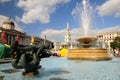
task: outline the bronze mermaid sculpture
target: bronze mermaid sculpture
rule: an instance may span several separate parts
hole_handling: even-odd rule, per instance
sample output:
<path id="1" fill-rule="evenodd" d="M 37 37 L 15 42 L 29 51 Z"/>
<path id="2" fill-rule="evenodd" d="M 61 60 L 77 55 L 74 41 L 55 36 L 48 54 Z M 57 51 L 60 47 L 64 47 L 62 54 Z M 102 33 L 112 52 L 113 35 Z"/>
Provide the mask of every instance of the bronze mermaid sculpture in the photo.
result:
<path id="1" fill-rule="evenodd" d="M 13 67 L 17 69 L 23 69 L 26 71 L 23 73 L 35 72 L 40 68 L 41 68 L 40 62 L 42 57 L 43 58 L 49 57 L 52 55 L 48 53 L 48 50 L 53 48 L 54 47 L 52 43 L 41 44 L 34 46 L 28 45 L 30 46 L 24 45 L 20 45 L 16 40 L 15 42 L 12 46 L 11 49 L 12 47 L 11 54 L 15 54 L 13 53 L 17 54 L 13 57 L 12 63 L 11 61 Z"/>

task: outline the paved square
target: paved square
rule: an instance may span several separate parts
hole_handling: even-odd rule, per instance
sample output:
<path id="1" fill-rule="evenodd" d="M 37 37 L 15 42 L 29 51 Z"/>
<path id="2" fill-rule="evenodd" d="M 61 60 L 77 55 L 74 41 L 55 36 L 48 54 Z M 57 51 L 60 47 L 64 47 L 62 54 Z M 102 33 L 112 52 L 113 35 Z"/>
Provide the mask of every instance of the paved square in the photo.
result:
<path id="1" fill-rule="evenodd" d="M 23 70 L 17 70 L 12 67 L 10 63 L 0 64 L 0 80 L 30 80 L 120 80 L 120 59 L 118 58 L 113 58 L 112 60 L 108 61 L 100 61 L 96 62 L 88 61 L 73 61 L 69 60 L 66 58 L 61 58 L 49 57 L 51 58 L 46 58 L 41 60 L 42 69 L 39 69 L 39 73 L 38 75 L 31 78 L 27 78 L 22 76 L 21 74 Z"/>

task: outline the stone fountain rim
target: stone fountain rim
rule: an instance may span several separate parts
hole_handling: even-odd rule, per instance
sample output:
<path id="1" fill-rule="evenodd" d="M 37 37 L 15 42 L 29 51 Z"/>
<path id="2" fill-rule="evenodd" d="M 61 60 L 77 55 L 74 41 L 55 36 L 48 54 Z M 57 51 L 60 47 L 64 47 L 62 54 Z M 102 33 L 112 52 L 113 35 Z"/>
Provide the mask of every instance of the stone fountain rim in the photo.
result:
<path id="1" fill-rule="evenodd" d="M 104 48 L 74 48 L 72 49 L 67 49 L 70 50 L 108 50 Z"/>

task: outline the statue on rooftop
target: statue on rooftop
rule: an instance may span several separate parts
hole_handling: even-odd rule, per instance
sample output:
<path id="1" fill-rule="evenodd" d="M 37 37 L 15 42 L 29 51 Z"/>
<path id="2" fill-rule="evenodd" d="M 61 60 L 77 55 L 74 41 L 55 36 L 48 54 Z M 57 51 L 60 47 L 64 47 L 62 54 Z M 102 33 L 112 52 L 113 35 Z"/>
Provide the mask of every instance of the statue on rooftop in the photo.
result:
<path id="1" fill-rule="evenodd" d="M 23 73 L 24 76 L 26 74 L 32 72 L 34 73 L 35 72 L 40 68 L 41 68 L 40 62 L 42 57 L 43 58 L 49 57 L 52 55 L 48 53 L 48 50 L 53 48 L 53 44 L 49 43 L 41 44 L 35 46 L 34 44 L 34 46 L 28 45 L 30 46 L 26 45 L 21 45 L 17 42 L 19 41 L 14 41 L 16 42 L 12 45 L 12 49 L 11 54 L 16 54 L 15 58 L 14 56 L 12 62 L 12 66 L 17 69 L 23 69 L 26 71 L 24 72 Z"/>

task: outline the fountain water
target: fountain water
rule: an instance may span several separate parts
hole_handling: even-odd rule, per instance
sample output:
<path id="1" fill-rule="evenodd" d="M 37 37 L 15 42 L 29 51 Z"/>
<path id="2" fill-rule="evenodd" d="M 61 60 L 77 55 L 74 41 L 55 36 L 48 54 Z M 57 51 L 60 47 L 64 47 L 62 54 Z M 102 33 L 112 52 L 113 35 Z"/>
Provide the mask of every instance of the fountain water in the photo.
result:
<path id="1" fill-rule="evenodd" d="M 92 23 L 92 17 L 91 19 L 92 13 L 92 9 L 93 11 L 92 5 L 91 7 L 88 0 L 83 0 L 82 3 L 82 7 L 79 5 L 77 6 L 75 11 L 79 11 L 78 12 L 76 12 L 80 14 L 81 24 L 83 25 L 81 25 L 84 31 L 84 36 L 86 36 L 82 38 L 78 38 L 77 40 L 79 43 L 79 44 L 78 48 L 74 49 L 69 49 L 68 52 L 68 59 L 73 59 L 88 60 L 96 60 L 94 61 L 103 60 L 108 60 L 112 59 L 109 55 L 107 49 L 106 50 L 104 44 L 102 44 L 98 46 L 97 43 L 97 38 L 93 37 L 88 37 L 89 30 Z"/>
<path id="2" fill-rule="evenodd" d="M 94 12 L 94 10 L 93 7 L 90 5 L 88 0 L 84 0 L 82 1 L 82 4 L 79 4 L 78 2 L 76 8 L 73 10 L 72 15 L 77 17 L 78 21 L 80 21 L 78 22 L 80 25 L 82 27 L 83 31 L 85 37 L 87 37 L 90 29 L 92 25 L 92 17 L 93 17 L 93 12 Z M 79 22 L 80 22 L 80 23 Z"/>
<path id="3" fill-rule="evenodd" d="M 91 20 L 92 22 L 91 14 L 92 16 L 92 7 L 90 7 L 90 3 L 89 5 L 87 0 L 83 0 L 82 5 L 83 3 L 83 8 L 81 12 L 81 16 L 80 14 L 81 18 L 81 24 L 83 25 L 81 25 L 84 31 L 84 36 L 86 37 L 88 35 L 90 26 L 92 25 L 91 22 L 92 24 Z M 88 13 L 89 13 L 89 14 L 88 15 Z"/>

